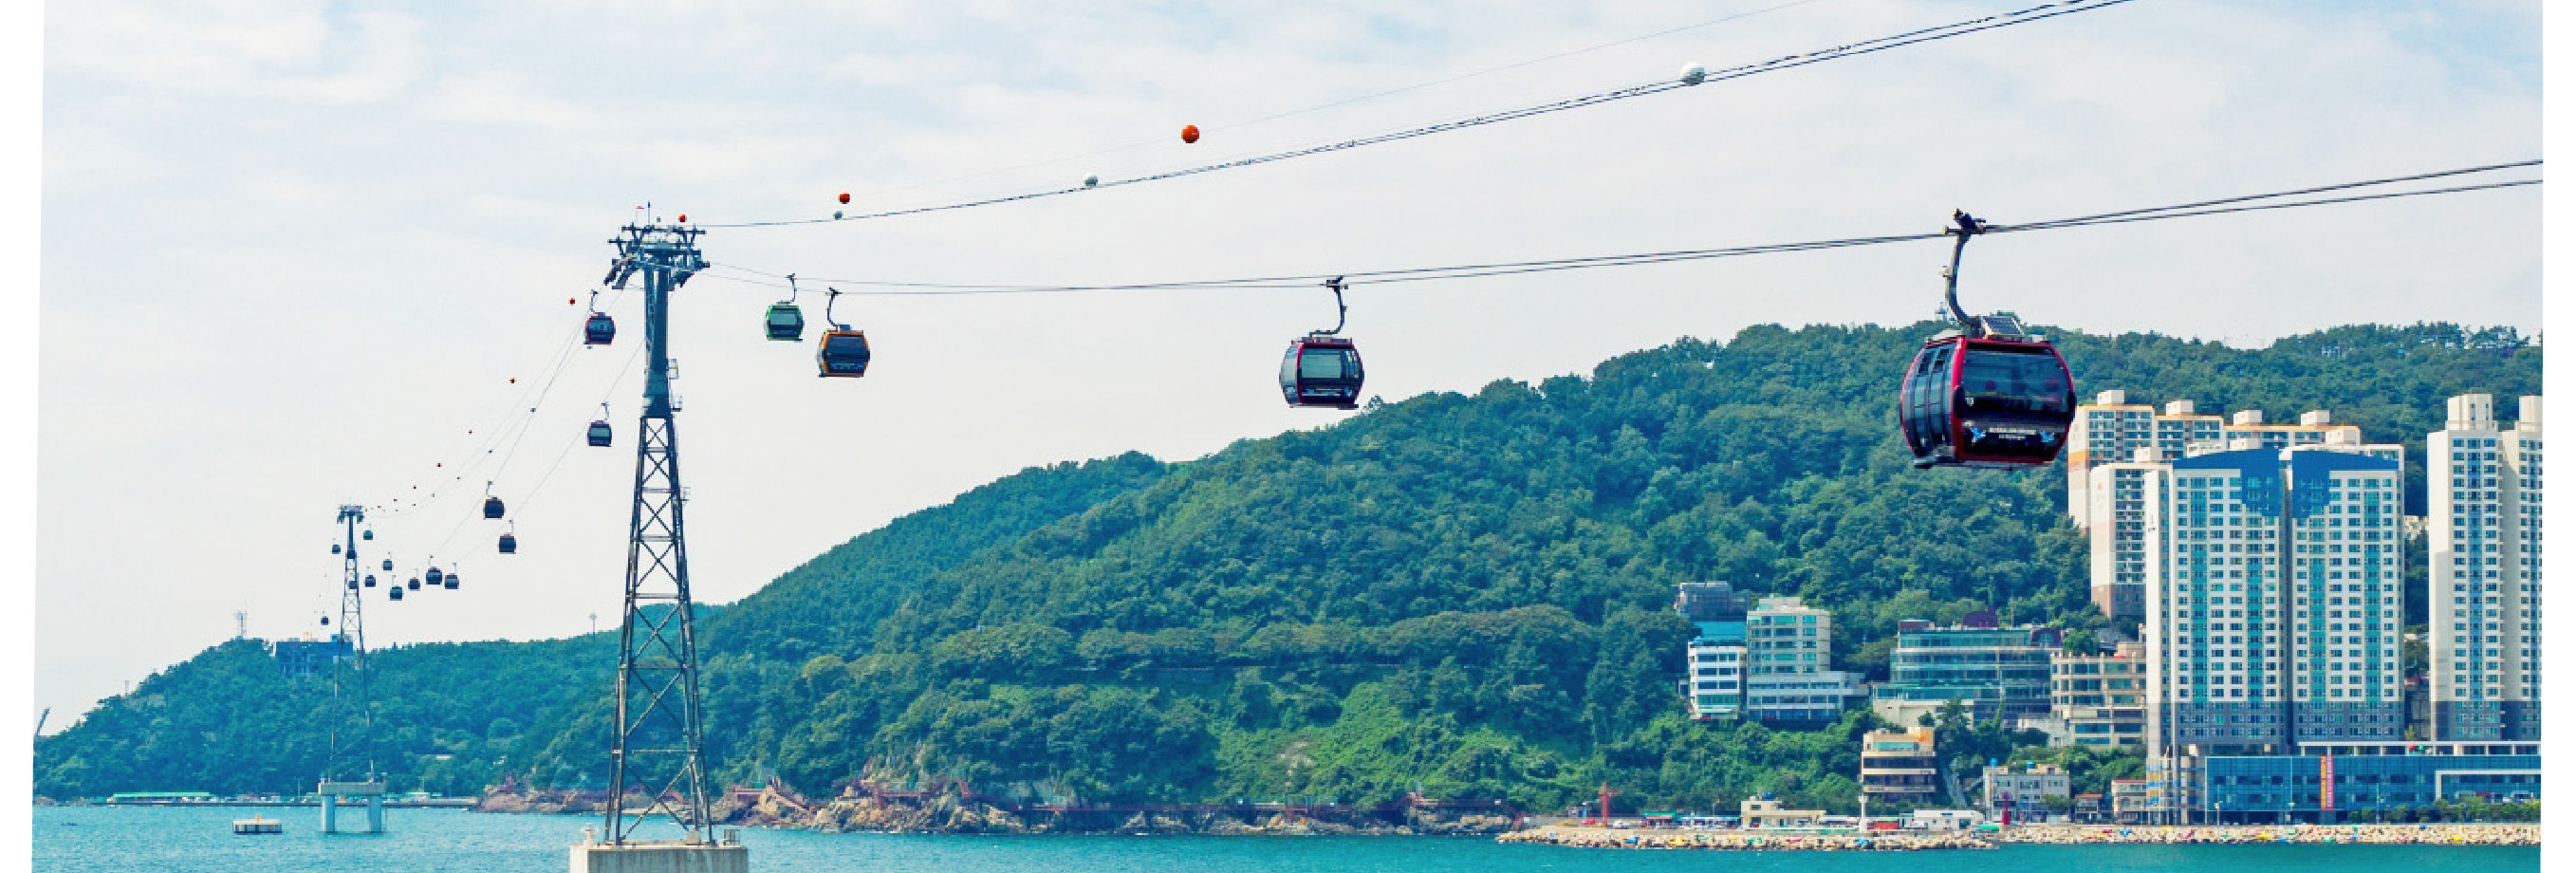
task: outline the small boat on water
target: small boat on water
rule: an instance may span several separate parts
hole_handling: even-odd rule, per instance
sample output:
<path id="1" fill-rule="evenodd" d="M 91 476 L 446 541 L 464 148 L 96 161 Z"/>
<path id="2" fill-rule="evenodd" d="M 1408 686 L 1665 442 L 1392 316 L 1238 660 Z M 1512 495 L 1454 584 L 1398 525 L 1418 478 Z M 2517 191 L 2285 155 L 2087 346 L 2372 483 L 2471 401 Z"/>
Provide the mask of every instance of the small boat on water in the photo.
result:
<path id="1" fill-rule="evenodd" d="M 232 824 L 233 832 L 238 835 L 283 834 L 282 821 L 255 815 L 251 818 L 234 820 Z"/>

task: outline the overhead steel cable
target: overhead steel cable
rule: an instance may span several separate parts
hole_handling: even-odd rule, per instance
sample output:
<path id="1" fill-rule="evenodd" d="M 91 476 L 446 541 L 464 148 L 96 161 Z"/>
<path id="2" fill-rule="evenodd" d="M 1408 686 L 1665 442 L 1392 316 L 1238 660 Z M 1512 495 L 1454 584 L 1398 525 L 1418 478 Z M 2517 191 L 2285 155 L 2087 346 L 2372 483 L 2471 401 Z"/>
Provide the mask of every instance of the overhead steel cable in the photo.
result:
<path id="1" fill-rule="evenodd" d="M 1656 94 L 1703 84 L 1763 74 L 2124 4 L 2135 0 L 2061 0 L 2020 10 L 1896 34 L 1682 77 L 1667 79 L 1445 121 L 1134 177 L 955 202 L 850 215 L 761 221 L 700 223 L 701 228 L 746 228 L 829 223 L 906 216 L 987 206 L 1185 177 L 1264 164 L 1465 129 Z"/>
<path id="2" fill-rule="evenodd" d="M 2088 216 L 2002 227 L 1990 226 L 1988 230 L 2037 230 L 2077 224 L 2107 223 L 2112 219 L 2146 214 L 2185 210 L 2193 210 L 2222 205 L 2406 182 L 2445 178 L 2509 169 L 2535 167 L 2543 163 L 2539 158 L 2521 161 L 2469 167 L 2369 180 L 2139 209 L 2134 209 Z M 2512 186 L 2522 182 L 2471 186 L 2462 190 Z M 2451 189 L 2430 189 L 2406 193 L 2450 193 Z M 2326 200 L 2307 203 L 2301 205 L 2346 201 Z M 2371 199 L 2391 195 L 2374 195 Z"/>
<path id="3" fill-rule="evenodd" d="M 1820 0 L 1795 0 L 1690 24 L 1560 52 L 1292 110 L 1281 111 L 1249 119 L 1202 126 L 1208 133 L 1240 129 L 1278 120 L 1527 67 L 1556 60 L 1807 5 Z M 864 192 L 863 196 L 876 196 L 971 180 L 1167 143 L 1166 136 L 1106 148 L 1005 167 Z"/>
<path id="4" fill-rule="evenodd" d="M 1328 278 L 1381 283 L 1413 282 L 1576 269 L 1638 265 L 1867 246 L 1940 239 L 1946 232 L 1929 232 L 1595 256 L 1411 268 L 1125 284 L 981 284 L 909 282 L 847 278 L 799 279 L 803 282 L 874 288 L 841 293 L 865 296 L 931 296 L 1201 289 L 1219 290 L 1307 289 Z M 2540 166 L 2536 159 L 2101 213 L 2022 223 L 1987 225 L 1990 233 L 2028 232 L 2265 210 L 2297 208 L 2539 185 L 2537 178 L 2283 201 L 2279 198 L 2292 197 Z M 762 280 L 711 274 L 716 279 L 757 285 L 786 286 Z M 778 274 L 730 265 L 710 265 L 762 276 Z"/>

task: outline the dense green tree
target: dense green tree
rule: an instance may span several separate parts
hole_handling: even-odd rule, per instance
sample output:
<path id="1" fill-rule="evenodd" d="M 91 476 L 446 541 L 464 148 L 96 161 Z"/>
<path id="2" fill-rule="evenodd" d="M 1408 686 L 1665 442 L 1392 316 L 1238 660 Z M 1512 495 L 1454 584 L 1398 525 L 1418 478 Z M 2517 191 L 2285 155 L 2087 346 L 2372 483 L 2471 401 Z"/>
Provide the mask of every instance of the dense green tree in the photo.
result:
<path id="1" fill-rule="evenodd" d="M 2083 542 L 2064 521 L 2063 471 L 1912 470 L 1888 409 L 1895 371 L 1933 326 L 1755 327 L 1722 344 L 1691 339 L 1610 359 L 1588 373 L 1387 402 L 1325 428 L 1241 441 L 1205 458 L 1169 465 L 1138 454 L 1024 470 L 826 550 L 737 604 L 699 614 L 708 750 L 719 777 L 743 781 L 770 769 L 813 792 L 853 778 L 924 785 L 964 779 L 980 790 L 1031 797 L 1171 801 L 1300 797 L 1358 802 L 1407 794 L 1499 796 L 1559 809 L 1608 780 L 1641 805 L 1710 809 L 1765 791 L 1801 805 L 1851 809 L 1859 733 L 1879 725 L 1866 711 L 1811 730 L 1689 721 L 1675 691 L 1688 625 L 1670 611 L 1674 582 L 1723 578 L 1752 593 L 1796 594 L 1834 611 L 1840 663 L 1883 679 L 1896 621 L 1995 608 L 2006 621 L 2056 624 L 2080 641 L 2112 626 L 2086 602 Z M 2538 392 L 2540 348 L 2507 331 L 2428 325 L 2337 328 L 2250 350 L 2144 334 L 2105 336 L 2053 330 L 2081 386 L 2287 416 L 2318 407 L 2419 455 L 2450 394 Z M 508 775 L 537 784 L 593 787 L 603 778 L 614 638 L 600 633 L 568 640 L 401 647 L 369 658 L 374 724 L 355 739 L 403 785 L 466 791 Z M 36 749 L 37 790 L 56 796 L 163 788 L 287 792 L 309 783 L 330 750 L 330 679 L 287 679 L 254 641 L 220 645 L 111 699 Z M 1962 768 L 2029 751 L 2031 737 L 1961 720 L 1941 726 L 1944 758 Z M 2134 771 L 2135 757 L 2055 752 L 2084 786 Z"/>

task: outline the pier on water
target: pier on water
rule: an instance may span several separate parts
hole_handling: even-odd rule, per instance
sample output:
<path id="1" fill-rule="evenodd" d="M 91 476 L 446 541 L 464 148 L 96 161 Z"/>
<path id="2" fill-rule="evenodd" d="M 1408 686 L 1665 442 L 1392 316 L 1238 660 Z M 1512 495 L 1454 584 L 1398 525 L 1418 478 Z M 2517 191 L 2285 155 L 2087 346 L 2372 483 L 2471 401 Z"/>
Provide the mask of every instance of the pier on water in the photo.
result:
<path id="1" fill-rule="evenodd" d="M 361 781 L 335 781 L 325 780 L 318 783 L 316 794 L 319 802 L 321 819 L 321 832 L 325 834 L 350 833 L 382 833 L 384 798 L 387 786 L 381 780 Z M 344 797 L 353 804 L 363 799 L 365 806 L 365 821 L 363 830 L 352 829 L 344 830 L 339 823 L 339 803 Z"/>

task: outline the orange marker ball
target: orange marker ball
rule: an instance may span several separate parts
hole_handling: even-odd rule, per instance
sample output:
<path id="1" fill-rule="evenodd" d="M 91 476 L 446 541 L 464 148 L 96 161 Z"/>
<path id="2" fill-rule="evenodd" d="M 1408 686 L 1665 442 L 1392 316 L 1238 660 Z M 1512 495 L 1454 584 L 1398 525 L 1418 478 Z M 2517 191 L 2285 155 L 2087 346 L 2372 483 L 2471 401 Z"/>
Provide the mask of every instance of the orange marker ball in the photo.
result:
<path id="1" fill-rule="evenodd" d="M 1185 125 L 1181 132 L 1181 137 L 1185 143 L 1196 143 L 1200 138 L 1200 130 L 1194 125 Z"/>
<path id="2" fill-rule="evenodd" d="M 678 214 L 678 222 L 684 224 L 687 222 L 687 218 L 686 214 Z"/>
<path id="3" fill-rule="evenodd" d="M 844 192 L 839 194 L 837 198 L 839 203 L 844 204 L 850 203 L 851 199 L 851 194 Z"/>

